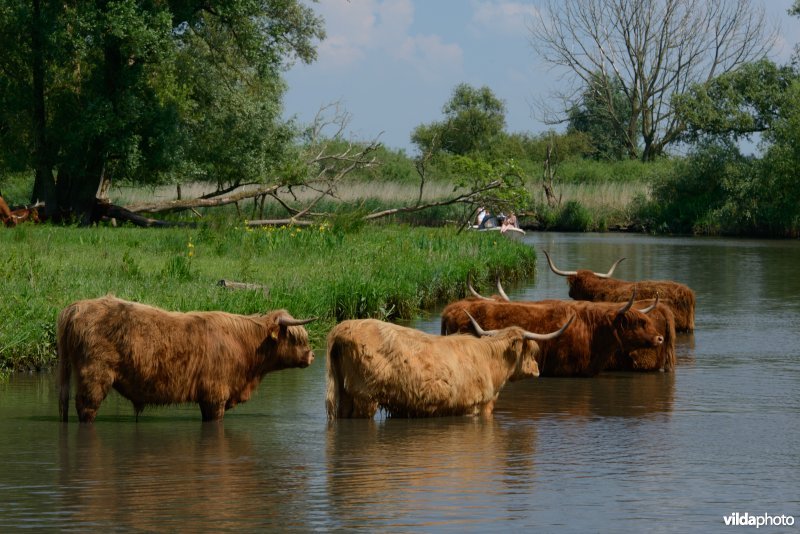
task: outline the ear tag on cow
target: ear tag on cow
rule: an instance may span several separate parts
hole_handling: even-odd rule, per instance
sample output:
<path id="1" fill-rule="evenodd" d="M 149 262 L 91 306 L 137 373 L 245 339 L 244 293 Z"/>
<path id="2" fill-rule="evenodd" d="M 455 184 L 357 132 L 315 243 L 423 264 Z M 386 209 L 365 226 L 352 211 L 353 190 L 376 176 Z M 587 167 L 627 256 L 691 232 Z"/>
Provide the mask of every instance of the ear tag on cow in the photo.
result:
<path id="1" fill-rule="evenodd" d="M 270 336 L 273 340 L 277 340 L 279 336 L 277 328 L 271 332 Z"/>

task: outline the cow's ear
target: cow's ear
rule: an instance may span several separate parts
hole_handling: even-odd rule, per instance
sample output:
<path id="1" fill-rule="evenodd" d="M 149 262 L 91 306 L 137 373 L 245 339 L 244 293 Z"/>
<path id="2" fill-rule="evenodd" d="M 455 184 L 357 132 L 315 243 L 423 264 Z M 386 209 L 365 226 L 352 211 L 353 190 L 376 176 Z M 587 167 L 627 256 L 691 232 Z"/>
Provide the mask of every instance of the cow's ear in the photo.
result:
<path id="1" fill-rule="evenodd" d="M 281 328 L 281 326 L 277 324 L 275 324 L 270 327 L 269 334 L 268 334 L 271 339 L 277 341 L 279 337 Z"/>

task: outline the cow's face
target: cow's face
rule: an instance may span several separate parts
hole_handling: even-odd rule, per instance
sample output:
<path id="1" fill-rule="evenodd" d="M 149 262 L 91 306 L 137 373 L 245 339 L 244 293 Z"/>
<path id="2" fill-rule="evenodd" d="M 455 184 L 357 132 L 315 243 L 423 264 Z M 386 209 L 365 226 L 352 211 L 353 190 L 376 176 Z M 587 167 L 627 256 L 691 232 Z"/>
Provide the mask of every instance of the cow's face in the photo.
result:
<path id="1" fill-rule="evenodd" d="M 514 381 L 527 378 L 535 378 L 539 376 L 539 369 L 537 361 L 535 359 L 539 352 L 539 348 L 535 341 L 521 339 L 513 342 L 515 351 L 518 355 L 517 364 L 515 371 L 512 375 L 509 380 Z"/>
<path id="2" fill-rule="evenodd" d="M 658 330 L 655 322 L 648 316 L 638 311 L 630 310 L 624 313 L 617 313 L 614 322 L 615 335 L 616 335 L 622 348 L 626 350 L 634 350 L 640 348 L 654 348 L 663 344 L 664 338 Z"/>
<path id="3" fill-rule="evenodd" d="M 276 369 L 297 368 L 303 368 L 307 367 L 313 363 L 315 356 L 310 346 L 307 332 L 303 326 L 275 326 L 271 332 L 269 341 L 274 344 Z"/>

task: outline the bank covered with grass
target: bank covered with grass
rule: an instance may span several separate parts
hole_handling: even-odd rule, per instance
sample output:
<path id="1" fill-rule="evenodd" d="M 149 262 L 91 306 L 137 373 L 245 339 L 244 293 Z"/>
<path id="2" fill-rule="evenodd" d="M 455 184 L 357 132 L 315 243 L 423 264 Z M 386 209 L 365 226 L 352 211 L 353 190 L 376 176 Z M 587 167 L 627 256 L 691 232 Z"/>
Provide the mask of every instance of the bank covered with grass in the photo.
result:
<path id="1" fill-rule="evenodd" d="M 374 317 L 383 319 L 412 318 L 421 310 L 464 295 L 467 276 L 471 272 L 477 281 L 492 280 L 499 274 L 509 281 L 533 276 L 535 264 L 534 248 L 498 236 L 469 232 L 458 233 L 452 228 L 417 228 L 397 225 L 368 227 L 347 232 L 325 224 L 311 228 L 252 228 L 225 226 L 194 229 L 84 228 L 24 225 L 0 232 L 0 242 L 5 253 L 0 265 L 5 297 L 0 302 L 0 369 L 44 368 L 55 363 L 55 323 L 58 312 L 72 301 L 109 294 L 177 311 L 214 310 L 251 314 L 284 307 L 297 317 L 319 316 L 320 320 L 308 326 L 315 346 L 324 347 L 324 336 L 336 322 L 347 318 Z M 264 285 L 262 289 L 229 290 L 217 284 L 220 279 Z"/>

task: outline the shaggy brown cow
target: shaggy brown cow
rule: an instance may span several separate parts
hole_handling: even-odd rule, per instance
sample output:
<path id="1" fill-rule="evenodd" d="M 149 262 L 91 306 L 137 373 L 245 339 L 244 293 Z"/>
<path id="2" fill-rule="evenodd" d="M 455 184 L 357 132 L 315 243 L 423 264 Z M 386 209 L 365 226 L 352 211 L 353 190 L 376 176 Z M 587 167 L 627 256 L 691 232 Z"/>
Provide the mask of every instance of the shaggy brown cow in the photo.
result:
<path id="1" fill-rule="evenodd" d="M 657 330 L 663 336 L 664 341 L 659 347 L 651 348 L 645 348 L 627 352 L 618 351 L 611 357 L 605 370 L 648 371 L 673 371 L 676 363 L 675 348 L 675 324 L 674 315 L 668 304 L 661 302 L 657 296 L 655 299 L 638 300 L 634 302 L 634 308 L 648 315 L 654 320 Z M 512 302 L 504 290 L 498 278 L 497 285 L 500 299 L 506 302 Z M 468 284 L 469 289 L 474 296 L 486 300 L 490 300 L 481 295 Z M 576 301 L 538 301 L 539 302 L 552 302 L 568 304 Z M 521 303 L 535 304 L 537 301 L 517 301 Z"/>
<path id="2" fill-rule="evenodd" d="M 471 324 L 463 319 L 466 310 L 484 327 L 497 329 L 512 326 L 518 326 L 526 330 L 552 330 L 554 326 L 563 323 L 566 317 L 574 314 L 576 318 L 571 328 L 559 339 L 540 342 L 537 360 L 542 376 L 593 376 L 604 370 L 616 351 L 621 350 L 626 353 L 639 349 L 660 347 L 664 340 L 652 319 L 640 311 L 633 309 L 633 296 L 622 308 L 618 303 L 602 303 L 552 300 L 533 303 L 522 303 L 475 299 L 465 299 L 451 303 L 442 311 L 441 330 L 443 334 L 472 331 Z"/>
<path id="3" fill-rule="evenodd" d="M 283 369 L 309 366 L 314 358 L 305 328 L 301 326 L 315 319 L 296 320 L 283 309 L 260 316 L 244 316 L 221 312 L 172 312 L 107 296 L 101 298 L 74 302 L 60 312 L 57 326 L 60 387 L 59 407 L 61 419 L 67 422 L 71 375 L 74 367 L 77 382 L 75 404 L 80 422 L 93 422 L 100 405 L 112 387 L 132 402 L 137 416 L 145 406 L 198 402 L 204 421 L 222 419 L 226 410 L 246 401 L 266 373 Z"/>
<path id="4" fill-rule="evenodd" d="M 588 270 L 568 271 L 563 271 L 556 268 L 548 252 L 544 251 L 550 267 L 554 273 L 566 277 L 569 285 L 569 296 L 575 300 L 621 302 L 627 300 L 634 285 L 640 298 L 645 299 L 651 299 L 659 295 L 671 308 L 674 314 L 676 331 L 694 331 L 695 313 L 695 293 L 687 286 L 677 282 L 665 280 L 625 281 L 610 278 L 615 268 L 624 258 L 617 260 L 607 274 L 597 273 Z"/>
<path id="5" fill-rule="evenodd" d="M 567 321 L 558 331 L 545 335 L 529 333 L 518 327 L 486 332 L 473 322 L 473 327 L 481 337 L 462 335 L 443 337 L 429 334 L 413 329 L 373 319 L 343 321 L 333 328 L 328 336 L 326 412 L 329 418 L 372 418 L 379 408 L 396 417 L 412 417 L 491 414 L 500 391 L 506 382 L 539 375 L 535 358 L 538 348 L 535 340 L 548 340 L 562 334 L 572 321 Z"/>
<path id="6" fill-rule="evenodd" d="M 631 351 L 618 351 L 612 356 L 607 365 L 606 370 L 629 371 L 662 371 L 669 372 L 674 370 L 676 364 L 675 343 L 676 334 L 674 315 L 668 303 L 657 299 L 647 299 L 634 302 L 634 308 L 643 311 L 648 310 L 647 314 L 654 322 L 657 330 L 663 337 L 664 341 L 660 346 L 653 348 L 644 348 Z"/>

